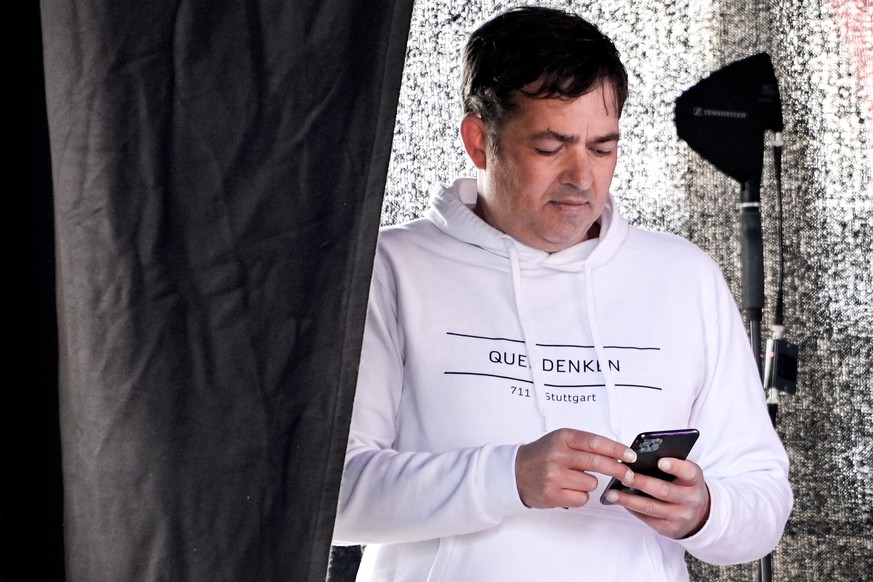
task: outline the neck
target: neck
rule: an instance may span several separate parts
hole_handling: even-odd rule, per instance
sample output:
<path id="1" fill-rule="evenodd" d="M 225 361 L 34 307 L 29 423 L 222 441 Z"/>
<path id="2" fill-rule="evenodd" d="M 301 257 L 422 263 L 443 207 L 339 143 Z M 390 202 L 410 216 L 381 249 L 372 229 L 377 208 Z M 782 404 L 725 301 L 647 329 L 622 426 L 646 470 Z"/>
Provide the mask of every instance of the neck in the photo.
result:
<path id="1" fill-rule="evenodd" d="M 599 238 L 601 229 L 599 222 L 594 222 L 589 229 L 585 240 L 591 240 L 589 239 Z"/>

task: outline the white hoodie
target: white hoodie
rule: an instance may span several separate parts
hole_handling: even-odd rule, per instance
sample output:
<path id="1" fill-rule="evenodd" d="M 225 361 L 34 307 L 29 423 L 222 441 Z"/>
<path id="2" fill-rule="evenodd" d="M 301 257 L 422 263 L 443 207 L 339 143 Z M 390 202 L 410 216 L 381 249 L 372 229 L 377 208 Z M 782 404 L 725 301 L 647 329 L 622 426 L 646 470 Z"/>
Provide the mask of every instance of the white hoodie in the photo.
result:
<path id="1" fill-rule="evenodd" d="M 736 304 L 715 263 L 698 248 L 680 237 L 630 228 L 610 198 L 601 220 L 601 237 L 551 254 L 528 247 L 486 224 L 471 211 L 476 199 L 476 180 L 462 179 L 437 193 L 425 218 L 381 231 L 376 257 L 349 444 L 335 530 L 335 543 L 367 545 L 358 580 L 439 581 L 688 580 L 683 551 L 716 564 L 752 561 L 770 552 L 780 538 L 792 505 L 785 451 L 770 423 L 757 370 Z M 527 509 L 518 498 L 514 470 L 517 447 L 562 426 L 602 434 L 627 444 L 641 431 L 694 427 L 701 435 L 689 458 L 702 466 L 711 494 L 711 514 L 702 529 L 690 538 L 675 541 L 661 536 L 619 506 L 603 506 L 597 501 L 607 481 L 604 475 L 587 505 L 578 509 Z"/>

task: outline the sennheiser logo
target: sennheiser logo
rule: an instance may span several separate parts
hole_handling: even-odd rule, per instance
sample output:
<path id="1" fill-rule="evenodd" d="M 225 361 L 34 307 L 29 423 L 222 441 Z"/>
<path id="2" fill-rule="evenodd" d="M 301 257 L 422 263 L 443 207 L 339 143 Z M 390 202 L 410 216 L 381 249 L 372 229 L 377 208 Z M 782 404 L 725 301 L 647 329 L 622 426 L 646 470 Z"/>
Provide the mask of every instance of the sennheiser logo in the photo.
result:
<path id="1" fill-rule="evenodd" d="M 746 119 L 748 116 L 747 112 L 741 111 L 719 110 L 715 109 L 709 109 L 701 107 L 693 107 L 693 115 L 696 117 L 716 117 L 736 119 Z"/>

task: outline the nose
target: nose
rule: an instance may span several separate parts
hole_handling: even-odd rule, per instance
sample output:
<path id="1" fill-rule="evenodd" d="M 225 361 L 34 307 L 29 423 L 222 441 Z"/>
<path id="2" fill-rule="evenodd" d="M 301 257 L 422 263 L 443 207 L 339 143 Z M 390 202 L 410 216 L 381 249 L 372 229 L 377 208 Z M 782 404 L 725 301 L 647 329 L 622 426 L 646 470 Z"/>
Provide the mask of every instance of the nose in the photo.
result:
<path id="1" fill-rule="evenodd" d="M 583 191 L 590 189 L 593 183 L 593 175 L 591 162 L 589 154 L 585 148 L 570 148 L 560 177 L 562 184 Z"/>

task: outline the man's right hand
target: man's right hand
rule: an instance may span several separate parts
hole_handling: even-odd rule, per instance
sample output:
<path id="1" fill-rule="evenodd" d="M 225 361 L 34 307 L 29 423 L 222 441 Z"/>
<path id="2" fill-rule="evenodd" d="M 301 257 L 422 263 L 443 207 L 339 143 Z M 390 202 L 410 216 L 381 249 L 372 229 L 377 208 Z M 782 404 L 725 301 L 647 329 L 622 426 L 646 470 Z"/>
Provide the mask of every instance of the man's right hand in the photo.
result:
<path id="1" fill-rule="evenodd" d="M 589 500 L 589 493 L 597 487 L 597 478 L 589 473 L 594 472 L 617 478 L 627 484 L 633 481 L 633 472 L 618 461 L 633 462 L 636 458 L 635 453 L 625 445 L 597 434 L 566 428 L 562 428 L 549 433 L 537 440 L 521 446 L 518 451 L 515 466 L 518 492 L 523 503 L 531 508 L 576 507 L 584 505 Z"/>

